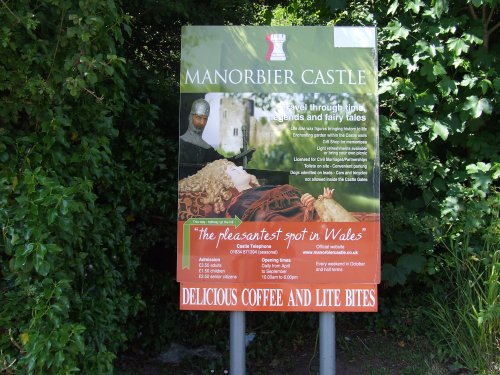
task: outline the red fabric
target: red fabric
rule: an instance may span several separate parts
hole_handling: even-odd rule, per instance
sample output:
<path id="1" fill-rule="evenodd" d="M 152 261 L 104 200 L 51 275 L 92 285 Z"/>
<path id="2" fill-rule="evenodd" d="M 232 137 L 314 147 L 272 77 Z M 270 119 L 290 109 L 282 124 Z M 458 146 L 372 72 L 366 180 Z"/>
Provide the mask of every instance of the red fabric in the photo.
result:
<path id="1" fill-rule="evenodd" d="M 226 217 L 231 217 L 238 216 L 244 221 L 318 221 L 319 217 L 314 209 L 308 209 L 302 205 L 300 200 L 301 194 L 297 189 L 290 185 L 282 185 L 278 186 L 264 186 L 252 188 L 244 191 L 238 196 L 233 198 L 226 211 Z"/>

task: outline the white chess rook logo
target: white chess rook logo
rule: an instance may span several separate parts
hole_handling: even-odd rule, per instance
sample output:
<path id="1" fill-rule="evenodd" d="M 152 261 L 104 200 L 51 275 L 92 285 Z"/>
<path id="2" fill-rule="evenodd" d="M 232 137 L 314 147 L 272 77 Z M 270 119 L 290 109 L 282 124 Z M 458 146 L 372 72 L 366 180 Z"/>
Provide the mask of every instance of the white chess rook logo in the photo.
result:
<path id="1" fill-rule="evenodd" d="M 286 60 L 286 56 L 283 49 L 283 44 L 285 43 L 286 39 L 286 35 L 284 34 L 270 34 L 270 39 L 273 44 L 273 50 L 271 55 L 270 58 L 271 61 L 284 61 Z"/>

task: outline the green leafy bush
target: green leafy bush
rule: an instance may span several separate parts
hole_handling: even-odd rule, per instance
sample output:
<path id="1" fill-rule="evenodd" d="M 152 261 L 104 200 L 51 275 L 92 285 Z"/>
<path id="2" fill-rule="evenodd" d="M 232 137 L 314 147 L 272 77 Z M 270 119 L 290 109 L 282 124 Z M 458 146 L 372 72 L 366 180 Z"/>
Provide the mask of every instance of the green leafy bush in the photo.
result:
<path id="1" fill-rule="evenodd" d="M 404 283 L 412 271 L 429 275 L 439 271 L 432 255 L 439 250 L 439 242 L 443 237 L 481 229 L 488 212 L 486 198 L 490 193 L 492 185 L 498 179 L 499 161 L 498 149 L 495 145 L 496 132 L 493 111 L 499 100 L 498 91 L 500 80 L 494 62 L 498 58 L 497 49 L 488 38 L 487 31 L 494 27 L 494 19 L 478 19 L 479 14 L 493 14 L 494 10 L 485 3 L 456 2 L 452 5 L 445 1 L 426 2 L 396 1 L 378 10 L 380 64 L 381 150 L 383 182 L 382 187 L 384 206 L 392 218 L 399 209 L 406 217 L 384 228 L 387 252 L 401 254 L 385 258 L 391 262 L 384 264 L 383 275 L 389 284 Z"/>
<path id="2" fill-rule="evenodd" d="M 120 189 L 130 177 L 111 151 L 120 134 L 114 117 L 124 109 L 126 69 L 124 58 L 120 57 L 117 47 L 123 40 L 123 32 L 129 30 L 129 17 L 124 16 L 113 0 L 84 2 L 51 0 L 34 3 L 28 1 L 2 2 L 0 16 L 0 226 L 0 369 L 8 373 L 59 374 L 77 372 L 102 374 L 112 372 L 114 357 L 126 338 L 122 325 L 140 306 L 140 300 L 125 287 L 134 277 L 138 258 L 132 253 L 131 238 L 128 229 L 128 197 Z"/>

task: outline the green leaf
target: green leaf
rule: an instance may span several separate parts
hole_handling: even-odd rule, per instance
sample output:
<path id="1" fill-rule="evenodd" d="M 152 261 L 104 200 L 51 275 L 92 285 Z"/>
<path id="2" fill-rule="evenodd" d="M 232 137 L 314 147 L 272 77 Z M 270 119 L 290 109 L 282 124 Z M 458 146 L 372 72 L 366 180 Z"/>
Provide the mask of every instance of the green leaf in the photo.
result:
<path id="1" fill-rule="evenodd" d="M 66 36 L 69 38 L 71 38 L 79 33 L 80 29 L 81 28 L 75 27 L 68 27 L 66 32 Z"/>
<path id="2" fill-rule="evenodd" d="M 479 118 L 483 112 L 487 114 L 492 114 L 492 108 L 490 102 L 485 98 L 480 99 L 476 96 L 470 96 L 466 98 L 466 102 L 463 108 L 464 110 L 468 110 L 473 118 Z"/>
<path id="3" fill-rule="evenodd" d="M 380 82 L 379 83 L 378 94 L 381 95 L 387 92 L 391 92 L 395 86 L 394 82 L 391 77 L 390 79 L 383 80 Z"/>
<path id="4" fill-rule="evenodd" d="M 425 4 L 420 0 L 417 0 L 413 1 L 408 1 L 404 9 L 406 11 L 410 10 L 414 13 L 417 14 L 420 12 L 420 8 L 425 6 Z"/>
<path id="5" fill-rule="evenodd" d="M 395 266 L 391 264 L 384 264 L 382 267 L 382 280 L 386 280 L 389 286 L 393 286 L 397 284 L 403 285 L 406 281 L 408 273 L 403 269 Z"/>
<path id="6" fill-rule="evenodd" d="M 45 245 L 48 253 L 58 253 L 62 251 L 61 247 L 56 244 L 52 243 L 50 244 Z"/>
<path id="7" fill-rule="evenodd" d="M 123 25 L 124 31 L 128 34 L 126 35 L 131 36 L 132 32 L 132 31 L 131 27 L 127 24 L 125 24 Z"/>
<path id="8" fill-rule="evenodd" d="M 53 223 L 58 216 L 58 212 L 54 209 L 55 210 L 50 210 L 47 216 L 47 222 L 50 226 Z"/>
<path id="9" fill-rule="evenodd" d="M 447 96 L 451 94 L 455 95 L 458 93 L 458 89 L 455 81 L 450 78 L 449 76 L 445 75 L 438 84 L 438 87 L 442 95 L 443 96 Z"/>
<path id="10" fill-rule="evenodd" d="M 398 260 L 397 265 L 399 267 L 405 269 L 408 273 L 413 272 L 420 272 L 423 268 L 426 262 L 426 258 L 424 256 L 417 254 L 402 254 Z"/>
<path id="11" fill-rule="evenodd" d="M 395 40 L 406 39 L 409 34 L 409 30 L 402 25 L 399 21 L 390 21 L 386 28 L 390 33 L 389 39 L 390 41 Z"/>
<path id="12" fill-rule="evenodd" d="M 464 75 L 464 77 L 462 81 L 460 83 L 461 86 L 463 86 L 471 88 L 474 86 L 478 79 L 476 77 L 468 75 Z"/>
<path id="13" fill-rule="evenodd" d="M 500 91 L 500 78 L 495 78 L 495 80 L 493 82 L 493 86 L 496 91 Z"/>
<path id="14" fill-rule="evenodd" d="M 62 215 L 66 215 L 68 212 L 68 208 L 69 202 L 65 199 L 64 198 L 61 202 L 60 210 Z"/>
<path id="15" fill-rule="evenodd" d="M 400 2 L 396 1 L 392 3 L 389 8 L 387 12 L 390 15 L 395 14 L 396 11 L 399 5 L 399 3 Z"/>
<path id="16" fill-rule="evenodd" d="M 479 87 L 481 88 L 483 95 L 486 94 L 489 89 L 493 87 L 491 80 L 485 79 L 479 83 Z"/>
<path id="17" fill-rule="evenodd" d="M 483 199 L 487 196 L 489 188 L 492 182 L 491 178 L 486 174 L 482 173 L 473 176 L 474 181 L 472 185 L 475 194 Z"/>
<path id="18" fill-rule="evenodd" d="M 428 205 L 431 203 L 434 198 L 434 195 L 431 190 L 424 190 L 423 192 L 423 196 L 425 204 Z"/>
<path id="19" fill-rule="evenodd" d="M 500 178 L 500 163 L 494 163 L 493 172 L 493 179 L 496 180 Z"/>
<path id="20" fill-rule="evenodd" d="M 36 263 L 35 261 L 35 268 L 38 273 L 42 276 L 47 276 L 51 268 L 49 262 L 48 262 L 44 260 L 43 261 Z"/>
<path id="21" fill-rule="evenodd" d="M 419 179 L 419 183 L 420 181 L 422 185 L 428 185 L 428 184 L 432 179 L 434 175 L 434 169 L 432 168 L 427 168 L 423 170 Z"/>
<path id="22" fill-rule="evenodd" d="M 483 44 L 483 39 L 475 35 L 475 33 L 464 33 L 463 36 L 464 40 L 468 41 L 474 44 L 481 45 Z M 492 0 L 495 1 L 497 0 Z"/>
<path id="23" fill-rule="evenodd" d="M 95 73 L 91 72 L 88 72 L 90 73 L 86 73 L 85 76 L 89 83 L 93 85 L 98 81 L 97 75 Z"/>
<path id="24" fill-rule="evenodd" d="M 115 71 L 113 67 L 109 65 L 104 65 L 104 69 L 106 74 L 110 76 L 112 76 L 113 75 Z"/>
<path id="25" fill-rule="evenodd" d="M 326 3 L 328 7 L 332 10 L 342 10 L 346 8 L 346 0 L 327 0 Z"/>
<path id="26" fill-rule="evenodd" d="M 17 256 L 13 258 L 12 258 L 11 262 L 13 261 L 14 268 L 16 269 L 20 269 L 24 267 L 27 263 L 27 257 L 25 256 Z"/>
<path id="27" fill-rule="evenodd" d="M 456 219 L 458 216 L 460 211 L 462 211 L 462 206 L 460 205 L 457 197 L 453 197 L 447 196 L 449 197 L 446 197 L 442 205 L 441 214 L 442 217 L 449 217 L 452 219 Z"/>
<path id="28" fill-rule="evenodd" d="M 35 248 L 33 243 L 28 243 L 23 247 L 18 247 L 18 249 L 16 252 L 16 256 L 26 257 L 32 253 L 34 249 Z"/>
<path id="29" fill-rule="evenodd" d="M 35 270 L 43 276 L 46 276 L 48 272 L 47 268 L 48 264 L 45 260 L 45 256 L 47 251 L 47 249 L 45 245 L 39 245 L 41 246 L 37 246 L 37 250 L 34 257 L 34 262 Z"/>
<path id="30" fill-rule="evenodd" d="M 435 76 L 439 76 L 446 75 L 446 69 L 438 62 L 436 62 L 433 67 L 433 73 Z"/>
<path id="31" fill-rule="evenodd" d="M 11 240 L 10 241 L 11 245 L 15 245 L 18 241 L 20 238 L 18 234 L 17 233 L 13 233 L 11 236 Z"/>
<path id="32" fill-rule="evenodd" d="M 432 129 L 434 134 L 438 136 L 443 140 L 444 140 L 445 142 L 449 135 L 449 131 L 448 127 L 444 124 L 436 120 L 437 121 L 434 121 Z"/>
<path id="33" fill-rule="evenodd" d="M 491 164 L 489 163 L 479 162 L 475 164 L 470 164 L 466 166 L 466 170 L 468 174 L 473 174 L 481 172 L 487 173 L 486 172 L 490 171 L 491 167 Z"/>
<path id="34" fill-rule="evenodd" d="M 463 53 L 467 53 L 469 49 L 470 45 L 466 44 L 464 40 L 457 38 L 450 38 L 447 43 L 449 50 L 454 53 L 455 56 L 459 56 Z"/>
<path id="35" fill-rule="evenodd" d="M 432 61 L 426 60 L 423 64 L 421 69 L 420 70 L 420 75 L 425 76 L 428 82 L 432 82 L 436 80 L 436 75 L 434 72 L 434 65 Z"/>
<path id="36" fill-rule="evenodd" d="M 438 99 L 436 95 L 432 94 L 430 95 L 426 92 L 425 92 L 418 95 L 415 104 L 424 111 L 427 112 L 433 112 L 434 108 L 434 106 L 438 103 Z"/>
<path id="37" fill-rule="evenodd" d="M 390 64 L 390 68 L 393 69 L 400 66 L 404 64 L 406 65 L 407 63 L 408 62 L 404 60 L 400 54 L 397 53 L 393 55 L 392 54 Z"/>
<path id="38" fill-rule="evenodd" d="M 449 8 L 448 4 L 448 0 L 434 0 L 433 3 L 433 4 L 437 18 L 438 17 L 439 19 L 442 15 L 447 13 Z"/>
<path id="39" fill-rule="evenodd" d="M 387 135 L 394 132 L 394 133 L 398 133 L 400 130 L 398 124 L 398 122 L 394 119 L 389 119 L 385 116 L 381 116 L 380 123 L 381 128 L 383 132 Z"/>
<path id="40" fill-rule="evenodd" d="M 91 37 L 90 33 L 86 32 L 83 32 L 80 37 L 81 37 L 81 40 L 85 42 L 89 42 L 90 41 L 90 37 Z"/>

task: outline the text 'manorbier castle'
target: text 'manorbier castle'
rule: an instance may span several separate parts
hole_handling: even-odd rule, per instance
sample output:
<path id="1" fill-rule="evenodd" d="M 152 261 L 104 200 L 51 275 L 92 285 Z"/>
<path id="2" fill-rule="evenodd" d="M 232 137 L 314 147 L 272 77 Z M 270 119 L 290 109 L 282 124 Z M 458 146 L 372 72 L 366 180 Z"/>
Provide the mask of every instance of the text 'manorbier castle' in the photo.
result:
<path id="1" fill-rule="evenodd" d="M 263 84 L 278 85 L 296 85 L 298 80 L 300 83 L 308 85 L 331 85 L 335 84 L 346 85 L 359 85 L 363 86 L 367 84 L 367 74 L 365 70 L 335 69 L 320 70 L 314 69 L 305 69 L 297 74 L 294 70 L 288 69 L 234 69 L 192 70 L 186 69 L 184 85 L 192 84 L 201 85 L 231 84 L 236 85 L 242 84 L 246 85 L 251 84 L 265 85 Z"/>

